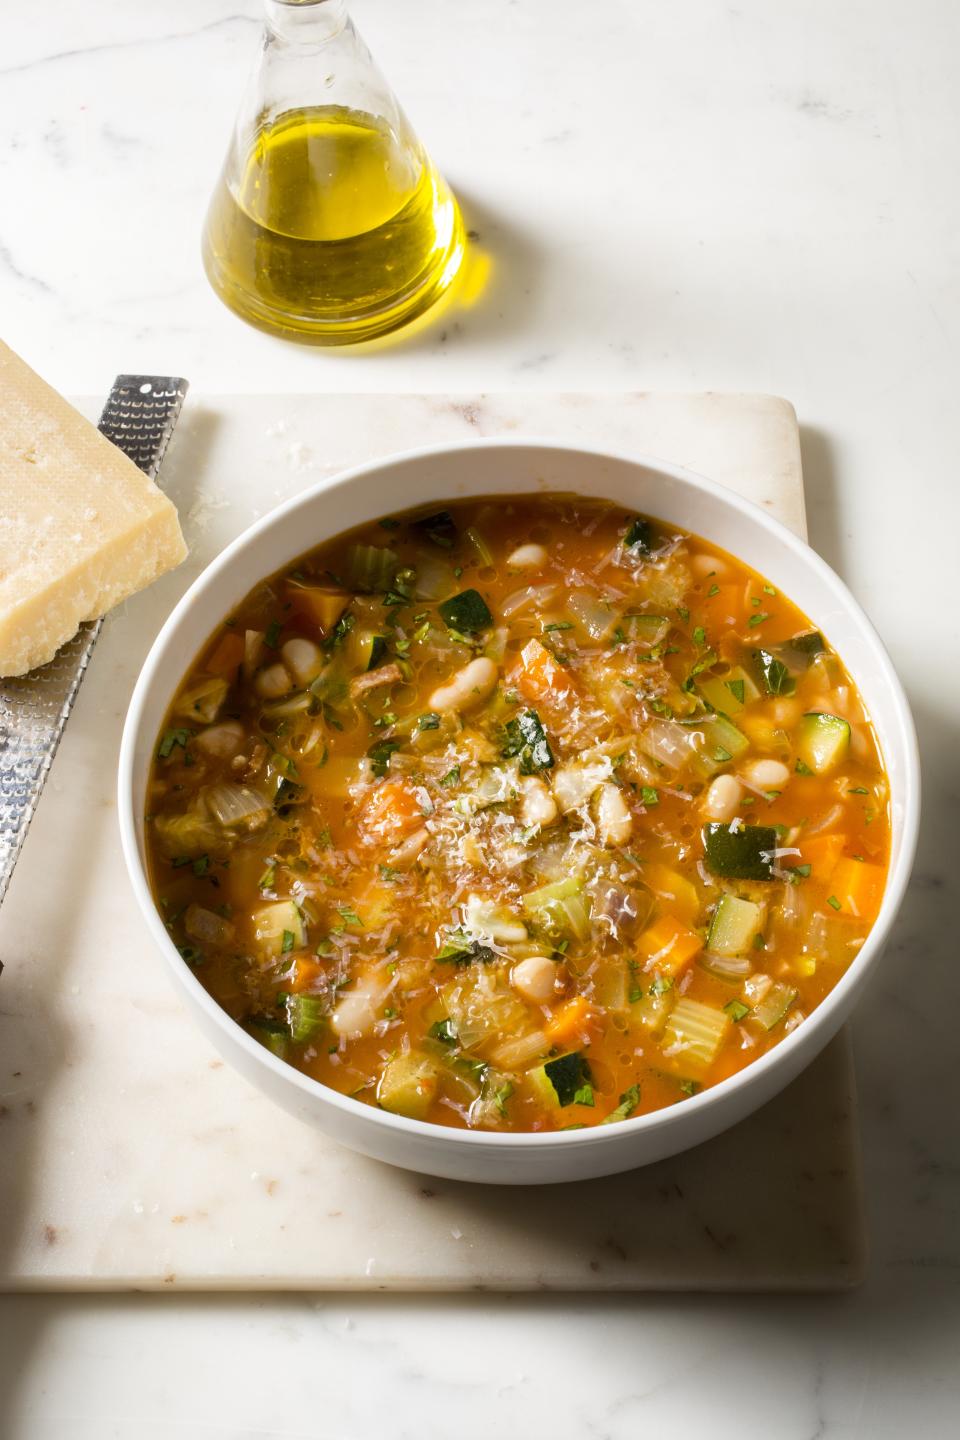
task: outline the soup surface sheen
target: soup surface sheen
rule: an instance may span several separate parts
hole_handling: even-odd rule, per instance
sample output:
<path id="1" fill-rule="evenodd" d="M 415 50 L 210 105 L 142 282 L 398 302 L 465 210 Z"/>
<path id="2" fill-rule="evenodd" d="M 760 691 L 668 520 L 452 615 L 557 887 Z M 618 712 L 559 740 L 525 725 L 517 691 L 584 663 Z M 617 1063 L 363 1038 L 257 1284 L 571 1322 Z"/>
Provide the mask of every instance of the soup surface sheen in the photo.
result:
<path id="1" fill-rule="evenodd" d="M 868 718 L 839 658 L 776 586 L 696 537 L 604 502 L 548 494 L 523 500 L 494 497 L 385 518 L 330 541 L 251 591 L 190 669 L 159 736 L 148 801 L 149 864 L 156 901 L 181 954 L 219 1004 L 272 1051 L 331 1088 L 396 1113 L 449 1126 L 536 1132 L 614 1122 L 673 1104 L 736 1073 L 798 1026 L 841 977 L 866 937 L 883 897 L 889 844 L 888 788 Z"/>

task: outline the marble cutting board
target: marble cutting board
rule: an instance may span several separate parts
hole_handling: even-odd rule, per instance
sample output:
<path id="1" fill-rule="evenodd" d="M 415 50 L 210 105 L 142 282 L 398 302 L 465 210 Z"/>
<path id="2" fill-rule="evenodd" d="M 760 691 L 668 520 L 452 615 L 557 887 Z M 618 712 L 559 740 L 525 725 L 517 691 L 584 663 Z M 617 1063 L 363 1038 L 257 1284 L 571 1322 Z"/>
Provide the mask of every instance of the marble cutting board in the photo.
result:
<path id="1" fill-rule="evenodd" d="M 745 395 L 598 395 L 199 397 L 192 391 L 164 468 L 163 483 L 180 508 L 192 554 L 184 567 L 109 617 L 0 917 L 0 1289 L 250 1289 L 463 1290 L 471 1289 L 776 1290 L 842 1289 L 859 1281 L 865 1259 L 850 1047 L 844 1034 L 791 1088 L 739 1127 L 690 1153 L 626 1176 L 543 1191 L 470 1187 L 393 1170 L 345 1151 L 282 1113 L 223 1065 L 180 1008 L 138 919 L 123 870 L 116 827 L 114 780 L 120 730 L 132 685 L 150 643 L 178 595 L 227 541 L 280 500 L 350 464 L 417 444 L 489 434 L 547 436 L 671 459 L 733 487 L 805 533 L 797 417 L 785 400 Z M 80 404 L 93 417 L 99 400 Z"/>

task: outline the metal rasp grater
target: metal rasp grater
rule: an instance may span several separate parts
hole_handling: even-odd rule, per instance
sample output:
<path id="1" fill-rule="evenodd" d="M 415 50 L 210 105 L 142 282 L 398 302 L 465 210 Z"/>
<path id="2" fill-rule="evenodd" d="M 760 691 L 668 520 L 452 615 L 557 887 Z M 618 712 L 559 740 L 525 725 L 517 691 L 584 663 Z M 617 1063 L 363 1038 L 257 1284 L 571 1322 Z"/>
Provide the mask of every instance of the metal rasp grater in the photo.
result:
<path id="1" fill-rule="evenodd" d="M 0 897 L 2 901 L 84 674 L 103 623 L 102 619 L 83 625 L 48 664 L 24 676 L 0 680 Z M 178 377 L 122 375 L 115 380 L 97 428 L 151 478 L 155 479 L 187 391 L 187 381 Z"/>

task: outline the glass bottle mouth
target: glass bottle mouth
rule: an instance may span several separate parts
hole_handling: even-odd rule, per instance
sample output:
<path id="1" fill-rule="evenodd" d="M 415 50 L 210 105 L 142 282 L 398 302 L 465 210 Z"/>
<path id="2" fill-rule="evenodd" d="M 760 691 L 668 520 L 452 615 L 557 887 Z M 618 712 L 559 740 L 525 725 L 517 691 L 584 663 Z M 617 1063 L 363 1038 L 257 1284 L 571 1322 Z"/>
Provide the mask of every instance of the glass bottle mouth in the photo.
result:
<path id="1" fill-rule="evenodd" d="M 287 39 L 321 42 L 336 36 L 344 29 L 348 20 L 346 0 L 266 0 L 266 16 L 269 29 Z"/>

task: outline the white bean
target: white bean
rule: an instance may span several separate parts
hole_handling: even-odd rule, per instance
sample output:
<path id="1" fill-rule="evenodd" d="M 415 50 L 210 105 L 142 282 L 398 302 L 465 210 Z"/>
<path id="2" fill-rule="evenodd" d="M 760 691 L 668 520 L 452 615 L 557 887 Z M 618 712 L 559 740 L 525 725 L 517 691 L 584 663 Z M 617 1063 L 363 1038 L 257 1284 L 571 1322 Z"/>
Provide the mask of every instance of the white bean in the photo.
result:
<path id="1" fill-rule="evenodd" d="M 356 1038 L 373 1030 L 388 989 L 380 976 L 367 976 L 360 979 L 351 990 L 345 991 L 330 1017 L 331 1026 L 337 1035 L 349 1038 Z"/>
<path id="2" fill-rule="evenodd" d="M 601 839 L 605 845 L 620 846 L 626 844 L 632 832 L 633 820 L 620 787 L 610 781 L 601 786 L 597 801 L 597 821 Z"/>
<path id="3" fill-rule="evenodd" d="M 319 674 L 325 663 L 323 653 L 318 646 L 308 639 L 301 637 L 293 637 L 284 643 L 281 649 L 281 656 L 296 680 L 302 685 L 307 685 Z"/>
<path id="4" fill-rule="evenodd" d="M 256 676 L 254 684 L 258 694 L 264 699 L 276 699 L 288 694 L 292 687 L 290 675 L 283 663 L 278 662 L 259 671 Z"/>
<path id="5" fill-rule="evenodd" d="M 779 761 L 770 759 L 758 759 L 743 766 L 741 773 L 747 783 L 761 790 L 782 790 L 792 777 L 788 767 Z"/>
<path id="6" fill-rule="evenodd" d="M 558 965 L 545 955 L 533 955 L 522 960 L 514 966 L 510 977 L 512 986 L 524 997 L 537 1004 L 544 1004 L 556 996 Z"/>
<path id="7" fill-rule="evenodd" d="M 558 814 L 557 804 L 546 783 L 538 776 L 527 776 L 520 781 L 521 802 L 520 817 L 524 826 L 539 826 L 544 828 L 554 823 Z"/>
<path id="8" fill-rule="evenodd" d="M 199 732 L 192 744 L 209 754 L 222 758 L 231 758 L 239 753 L 243 745 L 245 736 L 244 726 L 238 721 L 226 721 L 210 726 Z"/>
<path id="9" fill-rule="evenodd" d="M 507 559 L 507 565 L 513 569 L 540 570 L 545 566 L 548 560 L 548 553 L 543 545 L 532 543 L 527 543 L 516 548 Z"/>
<path id="10" fill-rule="evenodd" d="M 698 553 L 691 556 L 689 560 L 689 566 L 691 571 L 696 578 L 701 579 L 711 576 L 718 579 L 724 577 L 728 572 L 728 567 L 725 562 L 713 556 L 702 553 Z"/>
<path id="11" fill-rule="evenodd" d="M 481 656 L 471 661 L 459 672 L 433 692 L 429 701 L 429 708 L 434 711 L 459 711 L 472 708 L 479 704 L 491 694 L 497 682 L 498 668 L 490 658 Z"/>
<path id="12" fill-rule="evenodd" d="M 708 819 L 720 822 L 729 822 L 736 814 L 742 798 L 742 788 L 738 780 L 733 775 L 725 774 L 716 777 L 711 783 L 705 795 L 702 806 L 703 811 Z"/>

